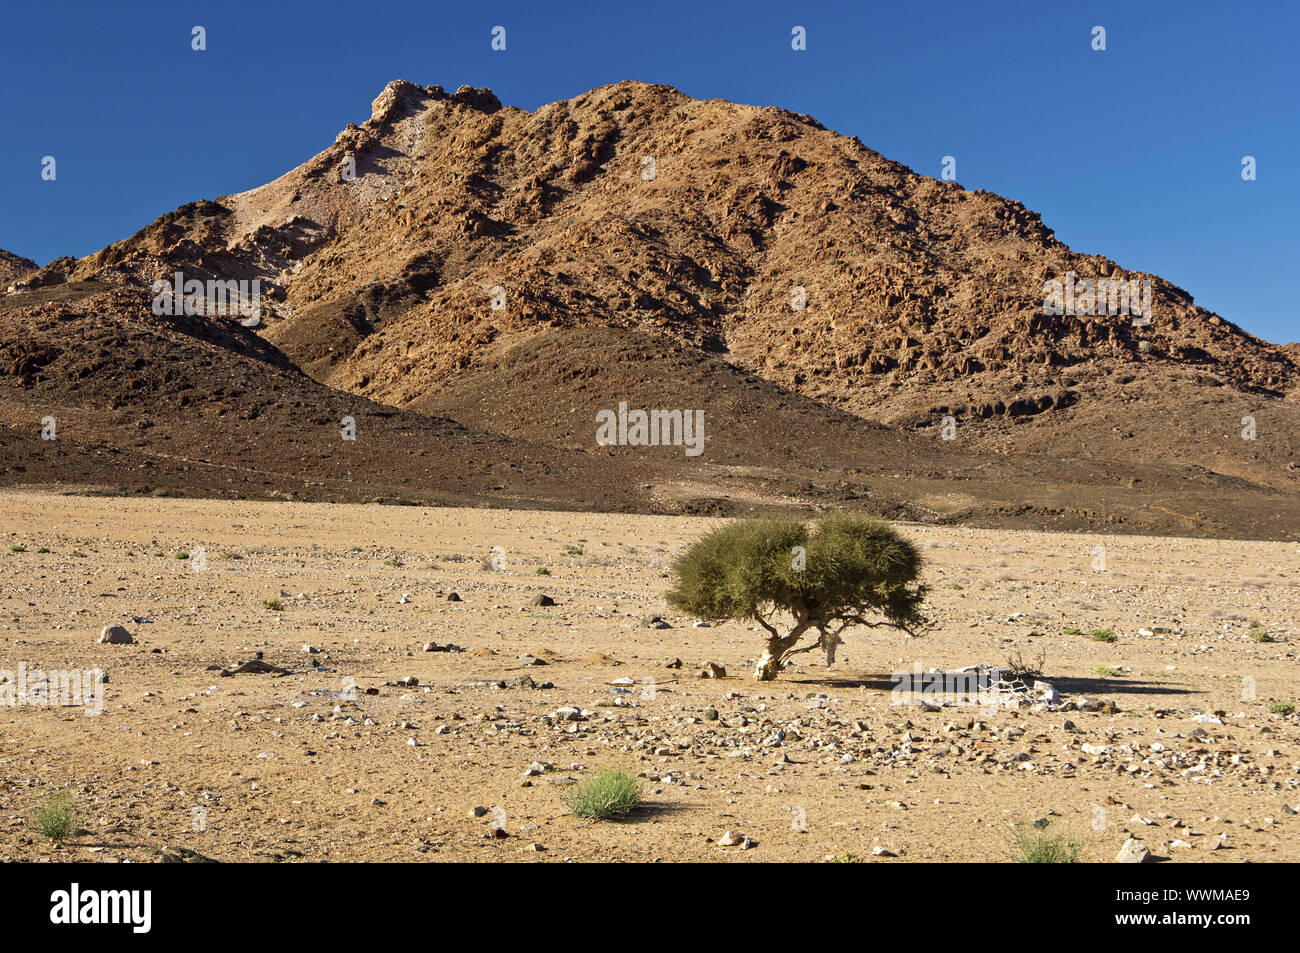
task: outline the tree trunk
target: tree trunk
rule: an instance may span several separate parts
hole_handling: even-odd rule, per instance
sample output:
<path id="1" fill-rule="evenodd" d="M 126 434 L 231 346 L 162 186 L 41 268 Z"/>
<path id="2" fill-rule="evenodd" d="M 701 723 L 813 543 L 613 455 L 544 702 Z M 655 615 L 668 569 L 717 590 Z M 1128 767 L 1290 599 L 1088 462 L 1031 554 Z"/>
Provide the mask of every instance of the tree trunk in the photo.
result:
<path id="1" fill-rule="evenodd" d="M 756 666 L 754 674 L 755 680 L 762 681 L 774 680 L 783 666 L 784 657 L 797 643 L 810 626 L 810 623 L 801 622 L 795 626 L 787 637 L 771 636 Z"/>
<path id="2" fill-rule="evenodd" d="M 828 667 L 834 665 L 836 654 L 836 650 L 843 642 L 838 633 L 832 633 L 822 630 L 819 643 L 825 652 Z"/>

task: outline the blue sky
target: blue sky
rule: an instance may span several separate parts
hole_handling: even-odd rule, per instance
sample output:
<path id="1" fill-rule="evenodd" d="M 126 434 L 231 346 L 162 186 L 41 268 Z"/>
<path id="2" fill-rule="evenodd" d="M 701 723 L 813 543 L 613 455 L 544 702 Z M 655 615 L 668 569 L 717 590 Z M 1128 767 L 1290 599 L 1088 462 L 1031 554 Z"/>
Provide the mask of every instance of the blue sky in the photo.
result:
<path id="1" fill-rule="evenodd" d="M 1198 302 L 1270 341 L 1300 340 L 1293 288 L 1300 260 L 1300 227 L 1292 164 L 1300 158 L 1300 3 L 1121 2 L 809 3 L 731 2 L 553 3 L 161 2 L 8 4 L 0 37 L 0 247 L 45 262 L 61 254 L 84 255 L 131 233 L 177 205 L 261 185 L 327 146 L 346 123 L 368 119 L 370 102 L 389 80 L 491 87 L 505 103 L 529 109 L 625 78 L 667 83 L 693 96 L 784 107 L 805 113 L 926 175 L 939 175 L 942 156 L 955 155 L 961 185 L 999 192 L 1033 207 L 1067 244 L 1164 277 L 1189 290 Z M 40 160 L 50 154 L 57 160 L 57 180 L 42 181 Z M 207 51 L 190 50 L 192 26 L 207 28 Z M 491 29 L 506 26 L 507 51 L 491 51 Z M 807 51 L 791 50 L 791 28 L 807 29 Z M 1091 50 L 1093 26 L 1106 28 L 1106 52 Z M 1244 155 L 1256 157 L 1257 180 L 1241 180 Z"/>

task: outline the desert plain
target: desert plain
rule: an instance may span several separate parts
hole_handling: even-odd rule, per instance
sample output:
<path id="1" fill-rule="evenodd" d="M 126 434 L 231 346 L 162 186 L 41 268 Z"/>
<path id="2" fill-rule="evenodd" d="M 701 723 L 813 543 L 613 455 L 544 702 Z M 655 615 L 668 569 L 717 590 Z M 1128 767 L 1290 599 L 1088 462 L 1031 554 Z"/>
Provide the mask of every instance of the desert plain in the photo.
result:
<path id="1" fill-rule="evenodd" d="M 752 623 L 697 625 L 664 605 L 674 555 L 721 521 L 705 517 L 314 503 L 103 497 L 7 488 L 0 495 L 0 675 L 98 669 L 108 674 L 96 705 L 0 705 L 0 860 L 425 861 L 1012 861 L 1012 825 L 1047 825 L 1079 844 L 1080 860 L 1108 862 L 1131 836 L 1169 863 L 1300 860 L 1300 716 L 1296 716 L 1300 546 L 1278 542 L 896 525 L 923 550 L 933 628 L 920 638 L 849 629 L 834 665 L 810 651 L 772 683 L 749 677 L 763 640 Z M 1071 710 L 923 704 L 894 692 L 897 671 L 1004 663 L 1032 659 Z M 567 786 L 602 767 L 626 767 L 641 778 L 643 803 L 622 821 L 580 821 L 565 806 Z M 31 829 L 31 811 L 53 790 L 75 791 L 78 833 L 57 846 Z M 277 672 L 220 674 L 259 656 Z M 107 625 L 126 627 L 131 645 L 96 641 Z M 726 677 L 697 677 L 712 664 Z"/>

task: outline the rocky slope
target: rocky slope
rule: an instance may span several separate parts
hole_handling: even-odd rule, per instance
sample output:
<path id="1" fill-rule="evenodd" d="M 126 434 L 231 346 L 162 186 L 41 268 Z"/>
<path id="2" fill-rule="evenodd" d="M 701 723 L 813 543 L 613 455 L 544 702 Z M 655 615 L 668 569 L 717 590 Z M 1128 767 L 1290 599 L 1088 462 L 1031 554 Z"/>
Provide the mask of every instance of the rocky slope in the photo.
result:
<path id="1" fill-rule="evenodd" d="M 26 279 L 35 289 L 86 280 L 140 285 L 182 269 L 188 278 L 262 280 L 262 339 L 318 383 L 387 405 L 438 412 L 503 433 L 595 453 L 594 425 L 544 418 L 567 400 L 564 341 L 585 342 L 588 411 L 628 397 L 629 378 L 591 345 L 654 339 L 677 355 L 663 367 L 647 361 L 635 397 L 651 407 L 688 395 L 672 378 L 690 366 L 716 384 L 728 365 L 764 384 L 763 413 L 777 393 L 893 427 L 905 471 L 1015 457 L 1026 472 L 1105 465 L 1130 488 L 1142 482 L 1132 467 L 1217 474 L 1266 493 L 1300 490 L 1300 355 L 1249 335 L 1163 280 L 1065 247 L 1035 213 L 1013 200 L 921 176 L 804 116 L 773 108 L 694 100 L 668 87 L 626 81 L 529 112 L 504 106 L 487 90 L 463 87 L 455 93 L 396 80 L 375 100 L 369 121 L 346 127 L 328 149 L 260 189 L 187 205 L 85 260 L 60 259 Z M 777 446 L 793 457 L 809 433 L 841 457 L 835 423 L 807 402 L 757 428 L 711 385 L 694 391 L 712 417 L 716 464 Z M 1045 283 L 1069 277 L 1151 282 L 1150 323 L 1123 314 L 1044 315 Z M 550 350 L 530 397 L 522 369 Z M 957 438 L 941 441 L 943 418 L 951 415 Z M 1241 439 L 1246 417 L 1256 421 L 1254 440 Z M 502 378 L 501 407 L 492 410 L 493 390 Z"/>
<path id="2" fill-rule="evenodd" d="M 0 248 L 0 291 L 6 290 L 25 275 L 37 270 L 36 262 Z"/>

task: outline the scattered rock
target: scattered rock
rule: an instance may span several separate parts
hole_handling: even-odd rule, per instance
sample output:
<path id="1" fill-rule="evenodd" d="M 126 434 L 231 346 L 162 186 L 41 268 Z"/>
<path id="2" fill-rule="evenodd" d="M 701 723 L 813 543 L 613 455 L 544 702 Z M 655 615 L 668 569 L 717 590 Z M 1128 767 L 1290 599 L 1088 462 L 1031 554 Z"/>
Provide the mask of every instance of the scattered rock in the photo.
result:
<path id="1" fill-rule="evenodd" d="M 157 850 L 156 862 L 161 863 L 218 863 L 220 862 L 191 849 L 183 847 L 165 846 Z"/>
<path id="2" fill-rule="evenodd" d="M 1144 863 L 1150 861 L 1151 854 L 1148 848 L 1139 841 L 1130 837 L 1121 848 L 1115 859 L 1117 863 Z"/>
<path id="3" fill-rule="evenodd" d="M 279 676 L 292 675 L 293 671 L 269 663 L 260 658 L 260 652 L 258 657 L 244 662 L 231 669 L 220 671 L 220 677 L 230 677 L 242 674 L 269 674 Z"/>
<path id="4" fill-rule="evenodd" d="M 131 634 L 122 625 L 108 625 L 102 629 L 98 639 L 99 644 L 111 644 L 116 645 L 133 644 L 134 640 Z"/>

